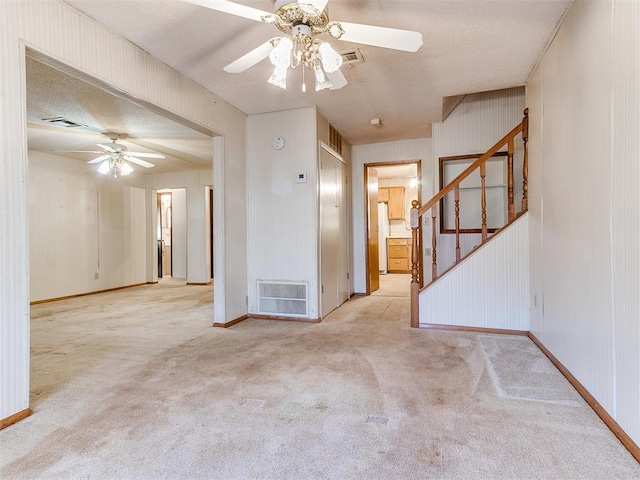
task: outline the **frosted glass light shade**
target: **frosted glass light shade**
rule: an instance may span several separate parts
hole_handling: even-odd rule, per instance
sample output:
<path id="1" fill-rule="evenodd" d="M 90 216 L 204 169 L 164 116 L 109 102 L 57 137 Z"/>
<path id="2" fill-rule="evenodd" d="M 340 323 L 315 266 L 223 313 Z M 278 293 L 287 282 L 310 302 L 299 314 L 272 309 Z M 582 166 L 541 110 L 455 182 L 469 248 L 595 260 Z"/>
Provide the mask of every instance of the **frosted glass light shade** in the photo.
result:
<path id="1" fill-rule="evenodd" d="M 120 175 L 123 176 L 131 174 L 133 171 L 133 169 L 126 161 L 122 160 L 119 170 L 120 170 Z"/>
<path id="2" fill-rule="evenodd" d="M 322 63 L 324 70 L 328 73 L 334 73 L 339 70 L 343 63 L 342 56 L 333 49 L 330 44 L 326 43 L 322 43 L 319 48 L 319 53 Z"/>
<path id="3" fill-rule="evenodd" d="M 109 173 L 110 169 L 110 163 L 109 159 L 107 159 L 102 162 L 101 163 L 98 169 L 98 172 L 102 174 L 106 175 Z"/>
<path id="4" fill-rule="evenodd" d="M 288 68 L 291 64 L 291 52 L 293 48 L 293 44 L 291 40 L 287 37 L 282 37 L 280 41 L 276 47 L 270 52 L 269 56 L 270 60 L 274 66 L 279 67 Z"/>
<path id="5" fill-rule="evenodd" d="M 288 67 L 284 66 L 276 66 L 271 76 L 268 80 L 268 84 L 269 83 L 283 89 L 286 89 L 286 76 Z"/>
<path id="6" fill-rule="evenodd" d="M 313 67 L 315 75 L 315 91 L 320 91 L 331 87 L 332 85 L 325 73 L 321 65 L 318 63 Z"/>

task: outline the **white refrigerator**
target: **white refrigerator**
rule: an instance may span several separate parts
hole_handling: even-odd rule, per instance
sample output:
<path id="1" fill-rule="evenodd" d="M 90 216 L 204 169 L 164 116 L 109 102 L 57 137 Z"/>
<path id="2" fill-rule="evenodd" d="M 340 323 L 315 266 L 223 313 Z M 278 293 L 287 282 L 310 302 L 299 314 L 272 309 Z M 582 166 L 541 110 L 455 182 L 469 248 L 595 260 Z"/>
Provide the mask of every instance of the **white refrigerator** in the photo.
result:
<path id="1" fill-rule="evenodd" d="M 385 274 L 388 272 L 387 257 L 387 244 L 386 240 L 389 235 L 389 228 L 388 205 L 385 203 L 379 203 L 378 208 L 379 241 L 379 267 L 380 273 Z"/>

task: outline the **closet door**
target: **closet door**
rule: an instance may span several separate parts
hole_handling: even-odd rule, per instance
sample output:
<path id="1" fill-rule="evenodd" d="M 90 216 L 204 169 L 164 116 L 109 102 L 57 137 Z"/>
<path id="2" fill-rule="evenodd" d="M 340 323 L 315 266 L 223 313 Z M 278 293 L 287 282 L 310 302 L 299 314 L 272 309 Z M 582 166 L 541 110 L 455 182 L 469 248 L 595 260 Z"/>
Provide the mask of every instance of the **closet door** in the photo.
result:
<path id="1" fill-rule="evenodd" d="M 348 299 L 348 277 L 349 249 L 347 217 L 346 186 L 346 167 L 340 160 L 321 147 L 320 152 L 320 225 L 321 289 L 321 310 L 323 318 Z"/>

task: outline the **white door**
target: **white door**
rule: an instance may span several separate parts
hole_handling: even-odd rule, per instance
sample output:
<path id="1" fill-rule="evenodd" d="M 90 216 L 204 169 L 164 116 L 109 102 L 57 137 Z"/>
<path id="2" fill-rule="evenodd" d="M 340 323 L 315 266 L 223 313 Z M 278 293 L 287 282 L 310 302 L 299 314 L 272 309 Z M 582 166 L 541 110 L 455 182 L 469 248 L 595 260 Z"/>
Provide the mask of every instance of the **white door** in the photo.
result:
<path id="1" fill-rule="evenodd" d="M 321 306 L 322 316 L 326 316 L 332 311 L 348 299 L 349 291 L 348 273 L 349 253 L 346 192 L 346 170 L 344 164 L 332 154 L 321 148 L 320 152 L 320 226 L 321 270 Z"/>

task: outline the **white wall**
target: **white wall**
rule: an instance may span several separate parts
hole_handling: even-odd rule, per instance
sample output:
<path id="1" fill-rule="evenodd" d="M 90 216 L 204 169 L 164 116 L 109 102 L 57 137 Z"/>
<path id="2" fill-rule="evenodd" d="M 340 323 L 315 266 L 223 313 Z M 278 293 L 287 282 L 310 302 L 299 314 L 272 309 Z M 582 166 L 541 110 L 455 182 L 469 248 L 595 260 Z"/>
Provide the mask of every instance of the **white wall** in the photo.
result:
<path id="1" fill-rule="evenodd" d="M 29 335 L 29 282 L 27 221 L 27 156 L 25 136 L 25 92 L 24 45 L 89 74 L 141 100 L 151 103 L 224 136 L 213 162 L 220 173 L 214 179 L 216 191 L 215 218 L 221 228 L 216 228 L 216 255 L 230 260 L 231 269 L 222 262 L 216 263 L 215 306 L 215 320 L 224 323 L 245 313 L 246 275 L 245 116 L 222 100 L 60 1 L 39 2 L 0 1 L 0 137 L 0 199 L 4 207 L 0 210 L 0 259 L 3 267 L 0 278 L 0 420 L 28 409 Z"/>
<path id="2" fill-rule="evenodd" d="M 444 122 L 433 124 L 433 148 L 434 170 L 436 174 L 433 178 L 433 188 L 436 193 L 439 189 L 439 158 L 445 156 L 480 154 L 485 152 L 522 121 L 525 104 L 524 87 L 505 90 L 467 95 L 447 118 Z M 455 260 L 455 234 L 437 234 L 437 258 L 439 273 L 450 267 Z M 461 251 L 463 256 L 481 242 L 481 234 L 463 234 L 460 238 Z M 515 144 L 514 163 L 514 177 L 521 178 L 522 154 L 522 145 L 521 136 L 518 136 Z M 522 192 L 521 181 L 517 180 L 514 183 L 514 195 L 517 201 L 517 211 L 520 207 Z M 424 241 L 426 247 L 431 245 L 430 229 L 429 235 Z M 426 282 L 430 280 L 430 272 L 425 271 Z M 430 214 L 428 219 L 424 218 L 423 221 L 431 222 Z M 430 199 L 425 197 L 424 202 Z"/>
<path id="3" fill-rule="evenodd" d="M 251 208 L 248 214 L 248 255 L 249 311 L 253 313 L 258 312 L 256 280 L 309 282 L 309 318 L 319 318 L 318 297 L 318 217 L 319 213 L 318 192 L 316 126 L 316 111 L 313 107 L 304 109 L 249 116 L 247 123 L 247 201 Z M 272 148 L 272 139 L 281 135 L 285 140 L 285 147 L 279 151 Z M 295 183 L 299 172 L 307 175 L 307 183 Z"/>
<path id="4" fill-rule="evenodd" d="M 422 160 L 422 173 L 422 202 L 426 201 L 434 195 L 433 182 L 435 174 L 432 157 L 432 142 L 430 138 L 408 140 L 353 146 L 352 151 L 351 185 L 352 191 L 353 219 L 353 287 L 355 293 L 366 293 L 366 261 L 365 253 L 367 240 L 366 236 L 365 213 L 364 176 L 364 164 L 386 162 L 390 163 Z M 423 238 L 431 238 L 425 236 L 427 231 L 423 228 Z"/>
<path id="5" fill-rule="evenodd" d="M 452 270 L 422 291 L 419 297 L 419 321 L 421 326 L 427 324 L 450 325 L 525 331 L 529 331 L 529 245 L 528 214 L 525 214 L 507 229 L 501 232 L 480 249 L 464 260 Z"/>
<path id="6" fill-rule="evenodd" d="M 638 315 L 640 308 L 640 161 L 640 73 L 640 1 L 609 0 L 596 2 L 577 1 L 570 10 L 554 40 L 530 79 L 527 90 L 527 103 L 530 109 L 530 138 L 531 294 L 538 299 L 535 306 L 532 300 L 531 330 L 542 342 L 572 373 L 635 441 L 640 444 L 640 334 Z"/>
<path id="7" fill-rule="evenodd" d="M 23 91 L 25 74 L 24 58 L 18 46 L 18 37 L 20 33 L 20 20 L 21 2 L 0 2 L 0 95 L 0 201 L 2 205 L 0 209 L 0 329 L 0 420 L 21 413 L 25 413 L 29 406 L 29 304 L 27 186 L 27 154 L 25 140 L 25 120 Z"/>
<path id="8" fill-rule="evenodd" d="M 100 175 L 91 166 L 77 160 L 29 150 L 29 210 L 30 301 L 55 298 L 145 282 L 146 261 L 145 248 L 145 200 L 144 179 L 113 178 Z M 143 188 L 126 184 L 137 181 Z"/>

